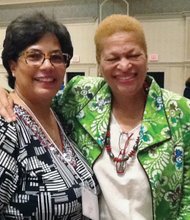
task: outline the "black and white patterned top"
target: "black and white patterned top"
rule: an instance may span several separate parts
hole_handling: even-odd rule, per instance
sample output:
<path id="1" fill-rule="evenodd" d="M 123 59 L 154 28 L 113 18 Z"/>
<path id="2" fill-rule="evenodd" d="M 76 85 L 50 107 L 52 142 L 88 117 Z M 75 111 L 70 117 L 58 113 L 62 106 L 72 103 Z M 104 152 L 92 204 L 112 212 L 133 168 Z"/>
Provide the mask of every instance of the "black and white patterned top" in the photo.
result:
<path id="1" fill-rule="evenodd" d="M 0 219 L 13 220 L 11 219 L 28 220 L 71 220 L 88 219 L 82 216 L 81 191 L 81 187 L 83 184 L 96 193 L 99 192 L 97 181 L 92 171 L 75 147 L 67 138 L 63 131 L 64 141 L 64 152 L 62 153 L 49 141 L 41 129 L 28 113 L 28 112 L 18 105 L 14 105 L 14 110 L 17 115 L 17 122 L 8 123 L 0 116 Z"/>

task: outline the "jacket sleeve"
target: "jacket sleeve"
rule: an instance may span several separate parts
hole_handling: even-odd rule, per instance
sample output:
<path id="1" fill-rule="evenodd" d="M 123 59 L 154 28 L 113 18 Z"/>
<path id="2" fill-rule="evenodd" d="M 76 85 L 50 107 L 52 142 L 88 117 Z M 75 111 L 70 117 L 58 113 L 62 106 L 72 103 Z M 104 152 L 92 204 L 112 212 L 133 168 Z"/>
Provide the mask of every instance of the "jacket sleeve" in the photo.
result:
<path id="1" fill-rule="evenodd" d="M 190 101 L 185 99 L 182 99 L 183 105 L 180 106 L 180 107 L 184 114 L 184 122 L 181 124 L 183 136 L 184 150 L 184 163 L 183 178 L 183 182 L 182 197 L 181 204 L 179 212 L 179 218 L 178 216 L 177 220 L 189 220 L 190 218 Z"/>
<path id="2" fill-rule="evenodd" d="M 4 119 L 0 118 L 0 213 L 1 213 L 3 209 L 10 201 L 17 187 L 18 177 L 17 155 L 16 151 L 18 145 L 17 142 L 17 135 L 16 130 L 14 124 L 14 122 L 10 123 L 5 122 Z"/>

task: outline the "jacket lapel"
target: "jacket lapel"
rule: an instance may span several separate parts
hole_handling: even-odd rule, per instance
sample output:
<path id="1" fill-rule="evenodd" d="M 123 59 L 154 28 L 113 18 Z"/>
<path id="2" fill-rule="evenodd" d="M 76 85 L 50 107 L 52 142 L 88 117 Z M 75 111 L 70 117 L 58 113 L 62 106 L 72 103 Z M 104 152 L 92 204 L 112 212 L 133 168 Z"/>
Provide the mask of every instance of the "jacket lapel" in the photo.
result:
<path id="1" fill-rule="evenodd" d="M 149 146 L 154 146 L 161 142 L 163 142 L 171 138 L 171 129 L 170 129 L 167 117 L 163 100 L 162 91 L 158 85 L 153 80 L 152 84 L 151 84 L 147 98 L 143 120 L 141 128 L 141 139 L 139 149 L 140 150 L 144 149 Z"/>
<path id="2" fill-rule="evenodd" d="M 111 110 L 111 93 L 109 88 L 107 84 L 103 84 L 105 85 L 99 89 L 96 94 L 92 99 L 89 99 L 88 103 L 79 111 L 77 115 L 83 115 L 83 117 L 78 117 L 76 116 L 80 124 L 92 138 L 96 141 L 98 145 L 102 148 L 104 147 L 105 139 L 109 123 Z"/>

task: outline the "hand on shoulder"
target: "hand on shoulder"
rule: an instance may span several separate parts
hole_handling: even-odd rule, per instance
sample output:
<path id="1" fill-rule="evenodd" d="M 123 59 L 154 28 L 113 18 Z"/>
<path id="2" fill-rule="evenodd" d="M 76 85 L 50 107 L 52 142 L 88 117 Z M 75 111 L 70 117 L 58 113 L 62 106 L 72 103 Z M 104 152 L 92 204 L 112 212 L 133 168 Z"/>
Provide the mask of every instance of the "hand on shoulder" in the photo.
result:
<path id="1" fill-rule="evenodd" d="M 3 88 L 1 86 L 0 89 L 0 115 L 2 116 L 7 120 L 5 121 L 11 122 L 9 121 L 14 121 L 16 120 L 16 116 L 13 111 L 13 100 L 9 92 Z"/>

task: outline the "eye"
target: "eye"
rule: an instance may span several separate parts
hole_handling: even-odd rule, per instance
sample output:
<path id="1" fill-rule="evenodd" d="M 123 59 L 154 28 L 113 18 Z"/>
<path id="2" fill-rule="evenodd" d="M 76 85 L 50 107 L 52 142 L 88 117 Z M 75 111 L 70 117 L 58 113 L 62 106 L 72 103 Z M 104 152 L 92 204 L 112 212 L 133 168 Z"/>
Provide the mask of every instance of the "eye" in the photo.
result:
<path id="1" fill-rule="evenodd" d="M 133 54 L 128 56 L 127 59 L 130 60 L 135 61 L 139 59 L 139 57 L 143 54 L 137 53 L 139 54 Z"/>
<path id="2" fill-rule="evenodd" d="M 108 57 L 104 59 L 106 62 L 115 62 L 119 60 L 119 57 L 118 57 L 112 56 L 114 57 Z"/>
<path id="3" fill-rule="evenodd" d="M 42 59 L 43 59 L 43 55 L 40 53 L 27 53 L 26 58 L 28 61 L 38 61 Z"/>
<path id="4" fill-rule="evenodd" d="M 63 55 L 61 54 L 51 54 L 51 62 L 54 63 L 65 63 L 65 59 Z"/>

